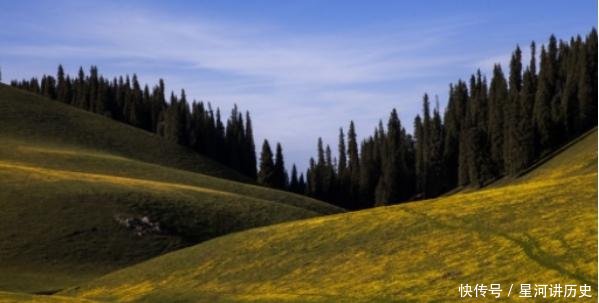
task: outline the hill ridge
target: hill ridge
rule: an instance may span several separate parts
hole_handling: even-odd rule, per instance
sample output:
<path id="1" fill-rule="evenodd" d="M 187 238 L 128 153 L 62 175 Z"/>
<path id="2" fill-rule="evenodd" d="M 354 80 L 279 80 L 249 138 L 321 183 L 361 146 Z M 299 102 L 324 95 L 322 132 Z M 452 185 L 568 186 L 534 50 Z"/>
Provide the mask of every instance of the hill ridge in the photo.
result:
<path id="1" fill-rule="evenodd" d="M 304 196 L 256 185 L 234 172 L 183 147 L 170 143 L 155 135 L 101 116 L 15 89 L 0 85 L 0 210 L 0 290 L 33 293 L 51 293 L 166 252 L 201 242 L 225 234 L 254 227 L 340 212 L 341 208 Z"/>
<path id="2" fill-rule="evenodd" d="M 510 283 L 568 283 L 596 285 L 597 265 L 597 135 L 596 130 L 537 168 L 534 173 L 496 187 L 487 187 L 477 191 L 439 198 L 285 223 L 248 230 L 224 236 L 152 259 L 138 265 L 123 269 L 61 293 L 68 296 L 109 301 L 158 302 L 176 299 L 181 302 L 209 301 L 216 302 L 390 302 L 402 301 L 427 302 L 433 301 L 460 302 L 459 295 L 455 293 L 460 283 L 500 283 L 509 287 Z M 597 296 L 597 290 L 593 289 L 592 297 Z"/>

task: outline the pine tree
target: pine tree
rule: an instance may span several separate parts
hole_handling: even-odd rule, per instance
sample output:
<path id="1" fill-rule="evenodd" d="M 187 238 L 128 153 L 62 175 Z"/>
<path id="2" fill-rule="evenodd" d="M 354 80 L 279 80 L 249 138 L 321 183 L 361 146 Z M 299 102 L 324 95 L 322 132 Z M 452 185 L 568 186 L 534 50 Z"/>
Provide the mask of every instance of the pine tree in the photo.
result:
<path id="1" fill-rule="evenodd" d="M 354 122 L 350 120 L 350 124 L 348 132 L 348 165 L 347 169 L 350 177 L 349 198 L 348 204 L 351 205 L 352 208 L 355 207 L 360 196 L 359 189 L 360 170 L 359 155 L 356 132 Z"/>
<path id="2" fill-rule="evenodd" d="M 467 154 L 469 183 L 474 186 L 481 187 L 487 181 L 492 178 L 491 169 L 489 145 L 487 141 L 487 121 L 488 123 L 487 115 L 488 111 L 487 102 L 487 90 L 486 81 L 482 76 L 479 69 L 476 75 L 472 76 L 470 82 L 470 99 L 468 103 L 466 115 L 466 152 Z"/>
<path id="3" fill-rule="evenodd" d="M 515 149 L 516 157 L 514 158 L 513 167 L 514 172 L 518 172 L 529 166 L 533 161 L 535 152 L 533 143 L 534 141 L 534 127 L 532 119 L 532 105 L 535 101 L 534 81 L 531 69 L 527 68 L 523 75 L 523 83 L 520 95 L 520 103 L 519 108 L 520 110 L 519 119 L 515 127 L 517 128 L 514 140 L 516 141 Z"/>
<path id="4" fill-rule="evenodd" d="M 544 156 L 553 148 L 554 148 L 559 140 L 556 127 L 560 124 L 558 120 L 561 115 L 559 108 L 553 103 L 557 103 L 556 99 L 557 63 L 557 48 L 555 39 L 552 35 L 547 51 L 542 46 L 541 51 L 541 55 L 540 70 L 538 78 L 538 86 L 536 93 L 532 115 L 534 129 L 538 139 L 535 146 L 539 156 Z"/>
<path id="5" fill-rule="evenodd" d="M 593 110 L 593 106 L 597 107 L 598 101 L 598 92 L 597 88 L 598 78 L 598 41 L 597 32 L 595 28 L 593 28 L 586 38 L 585 45 L 587 49 L 588 67 L 587 71 L 589 74 L 591 86 L 591 91 L 590 95 L 592 100 L 588 100 L 590 107 L 588 108 L 589 112 L 596 112 L 596 110 Z M 597 125 L 597 116 L 591 115 L 590 123 L 593 127 Z"/>
<path id="6" fill-rule="evenodd" d="M 98 70 L 96 66 L 90 66 L 90 74 L 88 80 L 89 98 L 88 103 L 89 101 L 89 110 L 96 113 L 103 113 L 103 108 L 104 104 L 99 104 L 98 99 L 99 81 Z M 134 82 L 138 85 L 136 77 L 134 75 Z M 135 123 L 134 126 L 138 126 Z"/>
<path id="7" fill-rule="evenodd" d="M 401 136 L 402 128 L 396 110 L 393 108 L 388 122 L 387 131 L 387 138 L 385 142 L 384 151 L 382 161 L 382 174 L 376 189 L 376 203 L 383 204 L 397 203 L 405 198 L 405 191 L 403 187 L 405 167 L 401 144 Z"/>
<path id="8" fill-rule="evenodd" d="M 337 171 L 340 175 L 344 174 L 347 168 L 347 159 L 344 134 L 342 127 L 339 130 L 339 139 L 338 148 L 339 158 Z"/>
<path id="9" fill-rule="evenodd" d="M 359 198 L 360 208 L 366 208 L 374 206 L 375 195 L 374 197 L 376 186 L 379 181 L 381 164 L 378 162 L 380 153 L 377 149 L 376 144 L 376 140 L 378 140 L 378 131 L 376 128 L 374 137 L 370 137 L 362 142 L 361 146 L 360 169 L 360 180 L 359 184 L 360 200 Z"/>
<path id="10" fill-rule="evenodd" d="M 253 179 L 257 178 L 257 169 L 256 167 L 257 163 L 254 140 L 253 137 L 253 129 L 251 120 L 250 115 L 248 111 L 246 111 L 246 116 L 245 123 L 246 121 L 245 132 L 245 150 L 244 173 L 249 177 Z"/>
<path id="11" fill-rule="evenodd" d="M 504 139 L 504 166 L 507 173 L 514 176 L 518 171 L 518 168 L 513 165 L 517 160 L 516 158 L 517 142 L 515 138 L 517 138 L 517 124 L 520 118 L 520 92 L 522 85 L 522 75 L 521 52 L 520 48 L 516 46 L 516 49 L 512 55 L 510 63 L 510 69 L 508 99 L 507 98 L 508 103 L 505 108 Z"/>
<path id="12" fill-rule="evenodd" d="M 156 132 L 158 128 L 159 117 L 161 112 L 165 109 L 166 105 L 165 94 L 165 85 L 163 79 L 160 79 L 158 85 L 154 87 L 152 95 L 152 100 L 150 108 L 150 115 L 151 115 L 150 119 L 152 127 L 152 131 Z"/>
<path id="13" fill-rule="evenodd" d="M 275 164 L 274 164 L 272 151 L 269 144 L 267 140 L 264 140 L 260 157 L 260 168 L 258 174 L 258 182 L 263 185 L 270 187 L 274 187 L 276 184 L 276 179 Z"/>
<path id="14" fill-rule="evenodd" d="M 231 167 L 239 171 L 241 170 L 242 166 L 242 161 L 240 153 L 242 147 L 243 135 L 243 121 L 241 120 L 239 112 L 236 103 L 231 111 L 230 117 L 227 122 L 225 133 L 226 163 Z"/>
<path id="15" fill-rule="evenodd" d="M 68 97 L 67 85 L 65 77 L 64 69 L 63 69 L 62 65 L 59 65 L 57 73 L 57 100 L 67 103 L 69 102 Z"/>
<path id="16" fill-rule="evenodd" d="M 426 191 L 428 190 L 429 174 L 429 169 L 430 147 L 431 143 L 430 138 L 431 127 L 430 104 L 428 94 L 425 94 L 423 98 L 422 125 L 421 138 L 416 138 L 417 142 L 419 139 L 423 143 L 419 146 L 423 149 L 419 153 L 421 157 L 421 167 L 420 176 L 417 175 L 417 179 L 419 179 L 421 184 L 421 188 L 422 194 L 426 196 Z"/>
<path id="17" fill-rule="evenodd" d="M 297 193 L 302 194 L 306 194 L 306 186 L 307 188 L 306 182 L 304 176 L 304 174 L 302 173 L 299 178 L 298 185 L 298 189 Z"/>
<path id="18" fill-rule="evenodd" d="M 56 99 L 56 85 L 55 81 L 53 77 L 44 75 L 42 78 L 41 85 L 41 94 L 46 97 L 52 99 Z"/>
<path id="19" fill-rule="evenodd" d="M 277 143 L 276 148 L 275 160 L 274 167 L 273 178 L 273 182 L 272 186 L 276 188 L 283 189 L 287 187 L 288 180 L 287 179 L 287 173 L 285 169 L 284 161 L 281 143 Z"/>
<path id="20" fill-rule="evenodd" d="M 335 198 L 336 204 L 341 205 L 346 205 L 350 198 L 348 194 L 350 189 L 351 181 L 350 176 L 347 165 L 347 154 L 345 142 L 345 136 L 342 128 L 340 128 L 339 132 L 338 155 L 339 159 L 337 169 L 337 183 L 335 187 Z"/>
<path id="21" fill-rule="evenodd" d="M 564 44 L 561 45 L 560 50 L 561 60 L 560 69 L 564 78 L 563 91 L 561 95 L 561 111 L 564 117 L 562 126 L 568 134 L 569 136 L 578 134 L 582 128 L 579 111 L 578 91 L 578 81 L 579 77 L 577 72 L 578 60 L 578 49 L 582 46 L 573 39 L 569 48 Z"/>
<path id="22" fill-rule="evenodd" d="M 215 153 L 214 157 L 219 161 L 226 164 L 228 160 L 227 148 L 225 144 L 225 127 L 221 119 L 220 109 L 218 107 L 216 110 L 215 128 L 214 137 L 214 141 L 213 143 L 215 147 L 214 153 Z"/>
<path id="23" fill-rule="evenodd" d="M 490 153 L 492 164 L 492 171 L 495 176 L 499 176 L 504 174 L 504 133 L 505 107 L 507 103 L 508 95 L 508 90 L 507 83 L 500 65 L 496 64 L 493 70 L 493 75 L 489 90 L 489 123 L 488 140 L 490 143 Z"/>
<path id="24" fill-rule="evenodd" d="M 592 82 L 594 77 L 596 79 L 597 70 L 595 64 L 595 70 L 591 69 L 593 64 L 592 61 L 597 59 L 596 57 L 597 49 L 594 50 L 594 58 L 590 58 L 587 48 L 583 46 L 581 46 L 578 51 L 576 69 L 576 73 L 578 74 L 577 89 L 577 97 L 579 104 L 579 117 L 581 124 L 581 129 L 586 130 L 596 125 L 597 125 L 597 82 Z"/>
<path id="25" fill-rule="evenodd" d="M 463 170 L 467 171 L 467 167 L 461 167 L 460 164 L 464 165 L 465 161 L 464 155 L 460 155 L 460 145 L 462 129 L 462 122 L 464 119 L 468 95 L 467 87 L 463 81 L 459 81 L 455 86 L 450 86 L 449 98 L 444 120 L 445 124 L 444 157 L 445 173 L 447 180 L 446 190 L 451 189 L 459 185 L 460 176 L 467 177 Z"/>
<path id="26" fill-rule="evenodd" d="M 321 168 L 322 170 L 323 191 L 323 195 L 322 199 L 326 201 L 336 201 L 337 197 L 334 192 L 335 190 L 336 177 L 335 174 L 335 166 L 334 162 L 332 158 L 332 153 L 329 145 L 327 145 L 325 149 L 325 166 Z"/>
<path id="27" fill-rule="evenodd" d="M 437 99 L 430 126 L 428 143 L 429 149 L 427 163 L 427 175 L 429 179 L 425 193 L 425 197 L 434 197 L 444 192 L 445 186 L 437 180 L 445 180 L 446 176 L 443 158 L 444 138 L 444 130 L 443 123 L 440 116 L 439 109 L 439 104 Z M 409 173 L 408 166 L 404 169 L 406 170 L 405 174 Z M 412 179 L 405 176 L 405 182 Z M 407 199 L 410 195 L 405 195 L 401 198 Z M 407 187 L 406 191 L 409 193 L 411 189 Z M 403 163 L 407 163 L 407 159 L 403 159 Z M 407 154 L 407 150 L 402 153 Z"/>
<path id="28" fill-rule="evenodd" d="M 296 165 L 294 164 L 293 163 L 290 176 L 290 180 L 288 188 L 289 191 L 296 193 L 301 193 L 297 171 Z"/>

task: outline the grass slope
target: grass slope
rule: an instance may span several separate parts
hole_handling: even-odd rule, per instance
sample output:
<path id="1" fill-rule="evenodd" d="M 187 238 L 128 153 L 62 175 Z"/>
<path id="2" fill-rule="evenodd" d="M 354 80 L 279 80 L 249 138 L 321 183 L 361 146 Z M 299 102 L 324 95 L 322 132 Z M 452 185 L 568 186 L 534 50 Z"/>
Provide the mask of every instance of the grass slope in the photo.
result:
<path id="1" fill-rule="evenodd" d="M 255 229 L 214 239 L 195 246 L 171 253 L 105 276 L 90 283 L 66 291 L 61 294 L 81 298 L 123 302 L 387 302 L 461 302 L 458 291 L 459 284 L 502 283 L 504 299 L 511 283 L 516 285 L 508 301 L 518 301 L 516 291 L 521 283 L 592 285 L 592 299 L 577 298 L 576 302 L 594 302 L 597 295 L 597 135 L 595 131 L 551 160 L 511 184 L 430 200 L 351 213 L 322 217 Z M 550 301 L 572 301 L 561 298 Z"/>
<path id="2" fill-rule="evenodd" d="M 166 141 L 154 134 L 78 108 L 45 98 L 35 94 L 0 84 L 0 134 L 4 139 L 9 138 L 20 140 L 24 139 L 41 143 L 49 143 L 67 146 L 90 149 L 133 159 L 224 178 L 247 182 L 251 180 L 232 170 L 214 161 L 200 155 L 185 147 Z"/>
<path id="3" fill-rule="evenodd" d="M 41 303 L 98 303 L 97 301 L 75 298 L 66 297 L 62 296 L 54 296 L 50 297 L 45 295 L 33 295 L 21 293 L 17 293 L 5 292 L 0 291 L 0 303 L 14 303 L 18 302 Z"/>
<path id="4" fill-rule="evenodd" d="M 228 233 L 254 227 L 340 212 L 339 208 L 302 196 L 189 171 L 209 170 L 213 175 L 227 174 L 231 171 L 196 155 L 181 147 L 169 144 L 149 133 L 45 99 L 0 85 L 0 290 L 23 292 L 50 293 L 158 255 Z"/>

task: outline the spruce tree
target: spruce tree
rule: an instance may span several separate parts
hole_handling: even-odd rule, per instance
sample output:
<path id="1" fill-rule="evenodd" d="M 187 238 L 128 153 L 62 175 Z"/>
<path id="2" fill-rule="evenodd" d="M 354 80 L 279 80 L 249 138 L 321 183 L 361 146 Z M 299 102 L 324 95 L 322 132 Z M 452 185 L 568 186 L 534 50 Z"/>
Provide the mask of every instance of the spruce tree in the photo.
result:
<path id="1" fill-rule="evenodd" d="M 438 180 L 445 180 L 446 178 L 443 154 L 444 142 L 444 128 L 439 111 L 439 105 L 437 100 L 430 125 L 429 136 L 429 150 L 427 162 L 427 175 L 429 179 L 425 193 L 425 197 L 434 197 L 445 191 L 445 185 Z M 408 161 L 405 157 L 402 161 L 406 167 L 404 169 L 404 183 L 406 183 L 412 178 L 408 178 L 409 170 L 407 166 Z M 405 189 L 406 193 L 401 197 L 405 199 L 409 198 L 409 194 L 412 190 L 409 187 Z M 405 150 L 402 154 L 407 155 L 409 151 Z M 403 143 L 402 148 L 406 148 L 407 144 Z M 408 184 L 404 184 L 405 187 Z"/>
<path id="2" fill-rule="evenodd" d="M 425 163 L 424 152 L 425 146 L 424 127 L 420 115 L 417 115 L 414 121 L 414 135 L 416 143 L 415 144 L 415 163 L 416 185 L 416 190 L 417 194 L 422 195 L 425 189 L 425 183 L 424 179 L 425 169 Z"/>
<path id="3" fill-rule="evenodd" d="M 522 85 L 522 74 L 521 51 L 518 45 L 513 53 L 510 62 L 510 71 L 507 104 L 505 108 L 504 139 L 504 166 L 507 173 L 514 176 L 518 170 L 513 164 L 517 162 L 517 145 L 518 143 L 516 139 L 518 135 L 516 126 L 520 118 L 520 92 Z"/>
<path id="4" fill-rule="evenodd" d="M 302 174 L 301 172 L 298 183 L 298 189 L 297 193 L 302 194 L 306 194 L 307 188 L 307 187 L 303 172 Z"/>
<path id="5" fill-rule="evenodd" d="M 596 125 L 597 125 L 597 99 L 596 90 L 597 82 L 592 82 L 594 76 L 596 79 L 597 70 L 591 70 L 592 66 L 592 60 L 596 60 L 596 57 L 592 59 L 591 60 L 586 47 L 581 46 L 578 51 L 577 57 L 578 57 L 577 63 L 575 68 L 578 76 L 577 87 L 577 97 L 579 104 L 579 118 L 582 130 L 586 130 Z M 596 56 L 596 49 L 594 52 Z"/>
<path id="6" fill-rule="evenodd" d="M 404 180 L 406 168 L 405 169 L 404 156 L 402 146 L 402 127 L 396 110 L 394 108 L 390 115 L 387 128 L 387 137 L 385 143 L 382 161 L 382 174 L 376 189 L 376 202 L 380 204 L 385 204 L 396 203 L 406 199 L 407 192 L 403 183 L 408 180 Z"/>
<path id="7" fill-rule="evenodd" d="M 59 65 L 57 73 L 57 100 L 67 103 L 69 101 L 68 98 L 67 84 L 66 82 L 64 70 L 62 66 L 63 65 Z"/>
<path id="8" fill-rule="evenodd" d="M 519 108 L 520 110 L 519 119 L 516 125 L 516 135 L 514 139 L 516 141 L 515 150 L 516 155 L 512 164 L 513 166 L 513 172 L 519 172 L 526 168 L 533 163 L 535 152 L 533 143 L 534 141 L 534 126 L 532 118 L 532 105 L 535 101 L 534 81 L 531 69 L 527 68 L 523 75 L 523 83 L 520 95 L 520 103 Z"/>
<path id="9" fill-rule="evenodd" d="M 556 95 L 557 67 L 557 52 L 555 39 L 552 35 L 547 51 L 542 46 L 541 53 L 540 70 L 532 114 L 533 125 L 537 139 L 535 146 L 539 156 L 543 156 L 550 152 L 556 145 L 559 140 L 557 137 L 558 124 L 562 124 L 557 121 L 561 115 L 559 110 L 554 106 Z"/>
<path id="10" fill-rule="evenodd" d="M 265 139 L 262 146 L 262 151 L 260 157 L 260 162 L 258 176 L 258 182 L 263 185 L 270 187 L 274 187 L 276 184 L 276 179 L 275 164 L 273 160 L 273 156 L 272 151 L 269 144 L 267 140 Z"/>
<path id="11" fill-rule="evenodd" d="M 290 176 L 289 180 L 290 179 L 289 183 L 288 190 L 295 193 L 301 193 L 299 185 L 299 181 L 297 171 L 296 165 L 294 164 L 293 163 Z"/>
<path id="12" fill-rule="evenodd" d="M 444 120 L 445 124 L 445 136 L 443 152 L 444 156 L 445 173 L 447 180 L 446 189 L 451 189 L 459 185 L 460 176 L 467 177 L 463 170 L 467 170 L 467 167 L 461 167 L 460 164 L 465 165 L 465 155 L 460 155 L 460 144 L 462 129 L 462 121 L 464 120 L 465 112 L 468 96 L 467 88 L 464 82 L 460 80 L 456 85 L 450 87 L 449 98 Z"/>
<path id="13" fill-rule="evenodd" d="M 560 50 L 560 54 L 562 55 L 561 66 L 562 77 L 565 78 L 563 87 L 563 91 L 561 95 L 561 111 L 564 117 L 563 122 L 560 126 L 564 128 L 570 137 L 571 136 L 579 133 L 582 128 L 580 121 L 578 94 L 578 84 L 579 76 L 577 72 L 578 62 L 578 49 L 582 46 L 573 40 L 569 48 L 562 43 Z"/>
<path id="14" fill-rule="evenodd" d="M 357 139 L 354 122 L 350 120 L 350 124 L 348 132 L 348 165 L 347 169 L 349 174 L 350 183 L 349 188 L 349 199 L 348 203 L 354 207 L 360 196 L 359 189 L 360 170 L 359 155 Z"/>
<path id="15" fill-rule="evenodd" d="M 348 201 L 350 198 L 348 194 L 350 187 L 350 175 L 347 166 L 347 154 L 345 142 L 345 136 L 342 128 L 340 128 L 339 132 L 338 155 L 339 159 L 337 169 L 337 183 L 335 187 L 335 199 L 338 205 L 347 205 Z"/>
<path id="16" fill-rule="evenodd" d="M 256 169 L 257 161 L 256 156 L 255 145 L 253 137 L 253 129 L 251 120 L 250 115 L 248 111 L 246 111 L 246 117 L 245 122 L 246 120 L 245 133 L 245 159 L 246 157 L 245 164 L 244 173 L 251 178 L 254 179 L 257 177 L 257 167 Z"/>
<path id="17" fill-rule="evenodd" d="M 287 178 L 287 174 L 285 170 L 284 160 L 283 155 L 281 143 L 277 143 L 276 148 L 275 160 L 274 165 L 273 182 L 272 186 L 279 189 L 286 189 L 288 181 Z"/>
<path id="18" fill-rule="evenodd" d="M 496 64 L 493 70 L 493 76 L 490 84 L 489 93 L 489 119 L 488 140 L 490 143 L 490 153 L 492 164 L 492 171 L 495 176 L 499 176 L 504 174 L 504 123 L 505 117 L 504 115 L 508 97 L 508 90 L 507 83 L 500 65 Z"/>
<path id="19" fill-rule="evenodd" d="M 376 128 L 374 137 L 370 137 L 362 142 L 361 146 L 360 169 L 360 180 L 359 184 L 360 200 L 359 198 L 360 208 L 373 207 L 375 198 L 374 194 L 376 187 L 379 181 L 381 165 L 378 160 L 380 154 L 376 146 L 376 140 L 378 140 L 378 131 Z"/>

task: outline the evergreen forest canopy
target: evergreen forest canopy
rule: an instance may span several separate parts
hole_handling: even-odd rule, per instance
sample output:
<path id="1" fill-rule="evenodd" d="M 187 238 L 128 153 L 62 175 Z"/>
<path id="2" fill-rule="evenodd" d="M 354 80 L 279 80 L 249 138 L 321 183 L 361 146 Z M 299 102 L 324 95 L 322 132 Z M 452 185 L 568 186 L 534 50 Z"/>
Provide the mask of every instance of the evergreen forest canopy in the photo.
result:
<path id="1" fill-rule="evenodd" d="M 531 61 L 524 67 L 522 63 L 522 52 L 518 46 L 512 54 L 507 77 L 499 63 L 494 66 L 490 82 L 478 71 L 466 82 L 461 80 L 450 85 L 449 98 L 443 114 L 437 104 L 432 110 L 428 95 L 424 95 L 422 113 L 414 118 L 414 134 L 408 134 L 393 108 L 385 127 L 381 120 L 373 134 L 358 144 L 355 126 L 351 121 L 347 133 L 339 129 L 338 156 L 334 157 L 329 146 L 318 140 L 316 159 L 312 158 L 305 176 L 293 165 L 290 174 L 286 171 L 282 147 L 277 142 L 274 155 L 268 140 L 263 141 L 258 168 L 250 114 L 246 111 L 245 116 L 234 106 L 225 126 L 218 108 L 214 111 L 209 103 L 188 102 L 184 90 L 178 96 L 172 93 L 167 103 L 163 79 L 151 89 L 146 85 L 142 88 L 135 75 L 115 78 L 111 81 L 102 77 L 94 65 L 87 76 L 81 67 L 76 78 L 68 76 L 60 65 L 56 77 L 45 75 L 40 79 L 12 81 L 11 85 L 153 132 L 169 140 L 183 145 L 239 171 L 263 185 L 308 195 L 350 209 L 357 209 L 437 196 L 455 188 L 466 186 L 479 187 L 504 176 L 514 176 L 572 139 L 597 125 L 597 31 L 593 29 L 586 37 L 575 36 L 568 41 L 558 41 L 552 34 L 547 44 L 542 46 L 538 57 L 536 43 L 530 43 Z"/>

